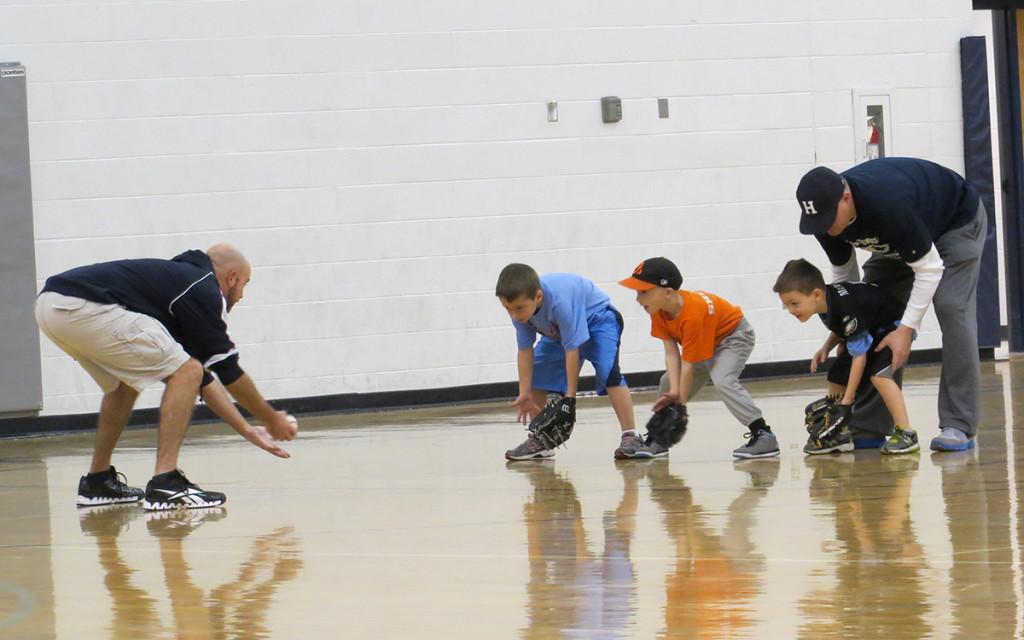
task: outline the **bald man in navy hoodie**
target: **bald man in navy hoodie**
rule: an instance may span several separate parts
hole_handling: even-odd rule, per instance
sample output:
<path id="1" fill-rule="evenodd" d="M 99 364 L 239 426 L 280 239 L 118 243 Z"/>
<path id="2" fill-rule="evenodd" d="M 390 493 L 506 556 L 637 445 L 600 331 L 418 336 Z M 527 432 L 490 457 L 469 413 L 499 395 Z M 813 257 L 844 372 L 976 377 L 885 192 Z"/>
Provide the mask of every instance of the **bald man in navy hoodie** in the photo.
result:
<path id="1" fill-rule="evenodd" d="M 272 440 L 292 440 L 298 431 L 293 419 L 269 405 L 239 364 L 239 354 L 227 331 L 226 314 L 240 300 L 251 277 L 251 265 L 235 247 L 220 243 L 206 251 L 190 250 L 169 260 L 155 259 L 120 260 L 79 267 L 48 278 L 37 300 L 34 314 L 40 328 L 56 345 L 77 360 L 103 390 L 90 473 L 80 479 L 77 503 L 82 506 L 141 501 L 146 510 L 216 507 L 226 502 L 225 494 L 201 489 L 178 469 L 178 453 L 200 392 L 211 408 L 252 443 L 279 457 L 289 457 Z M 161 404 L 156 467 L 145 491 L 128 485 L 125 477 L 111 465 L 112 452 L 128 420 L 140 391 L 157 382 L 166 384 Z M 236 410 L 227 392 L 266 426 L 250 427 Z"/>

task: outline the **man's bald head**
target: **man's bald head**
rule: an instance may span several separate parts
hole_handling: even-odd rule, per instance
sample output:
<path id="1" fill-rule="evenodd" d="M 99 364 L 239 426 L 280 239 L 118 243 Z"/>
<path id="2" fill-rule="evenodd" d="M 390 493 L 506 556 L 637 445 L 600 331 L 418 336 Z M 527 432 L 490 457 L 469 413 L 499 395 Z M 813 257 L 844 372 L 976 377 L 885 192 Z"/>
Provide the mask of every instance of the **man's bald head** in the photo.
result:
<path id="1" fill-rule="evenodd" d="M 222 293 L 226 299 L 228 312 L 237 302 L 242 299 L 245 287 L 251 279 L 251 266 L 243 254 L 234 246 L 224 243 L 211 246 L 206 252 L 213 264 L 216 277 Z"/>
<path id="2" fill-rule="evenodd" d="M 245 257 L 238 249 L 231 245 L 225 243 L 222 243 L 211 246 L 206 252 L 217 269 L 230 270 L 238 270 L 243 267 L 249 267 L 248 261 Z"/>

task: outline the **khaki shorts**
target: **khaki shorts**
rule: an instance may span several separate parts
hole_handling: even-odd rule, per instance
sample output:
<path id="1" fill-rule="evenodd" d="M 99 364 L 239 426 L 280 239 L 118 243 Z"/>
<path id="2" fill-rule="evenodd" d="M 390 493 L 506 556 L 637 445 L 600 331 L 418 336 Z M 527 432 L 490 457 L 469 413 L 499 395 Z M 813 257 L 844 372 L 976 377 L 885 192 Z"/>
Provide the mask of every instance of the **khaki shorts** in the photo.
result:
<path id="1" fill-rule="evenodd" d="M 118 305 L 97 303 L 52 292 L 44 292 L 37 299 L 35 306 L 35 319 L 43 333 L 84 368 L 105 393 L 115 390 L 121 382 L 140 392 L 174 373 L 191 358 L 160 322 L 149 316 L 130 311 Z"/>

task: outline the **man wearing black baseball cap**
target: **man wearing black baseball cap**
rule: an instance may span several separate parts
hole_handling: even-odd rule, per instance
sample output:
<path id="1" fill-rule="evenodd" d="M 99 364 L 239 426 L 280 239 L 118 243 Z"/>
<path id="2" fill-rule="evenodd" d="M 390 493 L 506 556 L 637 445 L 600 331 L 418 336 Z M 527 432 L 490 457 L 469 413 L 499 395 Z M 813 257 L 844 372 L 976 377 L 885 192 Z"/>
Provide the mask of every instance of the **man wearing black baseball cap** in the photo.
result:
<path id="1" fill-rule="evenodd" d="M 822 166 L 809 171 L 801 181 L 797 191 L 797 197 L 804 213 L 800 221 L 800 233 L 807 235 L 823 234 L 829 230 L 837 217 L 838 207 L 842 201 L 845 192 L 845 184 L 843 178 L 831 169 Z"/>
<path id="2" fill-rule="evenodd" d="M 797 188 L 801 234 L 814 235 L 825 251 L 832 266 L 832 282 L 861 280 L 854 247 L 873 253 L 864 265 L 864 281 L 877 283 L 907 304 L 900 326 L 876 346 L 875 350 L 892 349 L 894 370 L 903 365 L 929 305 L 933 304 L 942 330 L 942 370 L 938 399 L 940 434 L 931 441 L 931 449 L 943 451 L 973 449 L 979 411 L 980 369 L 977 338 L 976 291 L 988 217 L 975 189 L 958 174 L 933 162 L 912 158 L 882 158 L 862 163 L 840 174 L 826 167 L 816 167 L 803 176 Z M 872 432 L 887 415 L 878 397 L 868 390 L 852 420 L 853 426 L 869 425 Z"/>

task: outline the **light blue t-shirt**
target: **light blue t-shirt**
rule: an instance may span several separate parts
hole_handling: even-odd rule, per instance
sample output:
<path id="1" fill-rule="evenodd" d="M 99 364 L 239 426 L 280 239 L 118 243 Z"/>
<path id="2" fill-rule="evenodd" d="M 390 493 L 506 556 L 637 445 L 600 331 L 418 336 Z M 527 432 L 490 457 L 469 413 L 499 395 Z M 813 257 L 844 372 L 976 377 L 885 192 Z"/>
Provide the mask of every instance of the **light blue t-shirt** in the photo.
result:
<path id="1" fill-rule="evenodd" d="M 858 333 L 846 340 L 846 347 L 851 357 L 857 357 L 866 354 L 874 344 L 874 340 L 869 331 L 865 330 Z M 915 330 L 911 341 L 916 341 L 917 333 Z M 894 326 L 901 326 L 901 321 L 895 321 Z"/>
<path id="2" fill-rule="evenodd" d="M 851 357 L 858 357 L 867 353 L 872 346 L 874 341 L 869 331 L 864 330 L 846 339 L 846 348 Z"/>
<path id="3" fill-rule="evenodd" d="M 513 322 L 517 335 L 519 349 L 531 348 L 535 344 L 537 332 L 561 343 L 567 351 L 578 348 L 589 339 L 588 318 L 611 306 L 609 297 L 589 280 L 579 275 L 568 273 L 553 273 L 540 276 L 543 300 L 535 315 L 525 323 Z"/>

